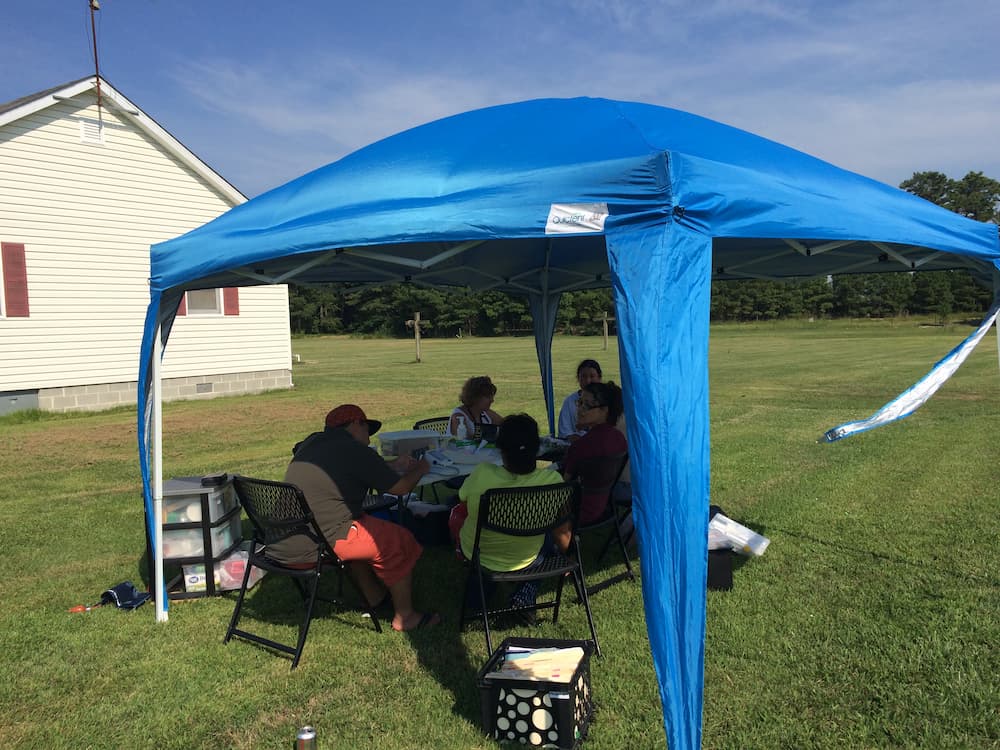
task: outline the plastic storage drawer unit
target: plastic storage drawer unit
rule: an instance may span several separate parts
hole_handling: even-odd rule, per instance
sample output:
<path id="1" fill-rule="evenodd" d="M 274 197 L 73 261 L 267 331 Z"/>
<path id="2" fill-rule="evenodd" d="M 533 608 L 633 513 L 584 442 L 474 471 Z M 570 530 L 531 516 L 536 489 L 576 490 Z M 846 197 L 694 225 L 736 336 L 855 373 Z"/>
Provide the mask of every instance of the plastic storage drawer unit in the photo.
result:
<path id="1" fill-rule="evenodd" d="M 219 590 L 215 583 L 220 563 L 236 549 L 242 540 L 241 512 L 230 477 L 226 474 L 217 474 L 204 477 L 188 477 L 172 478 L 163 484 L 162 541 L 164 559 L 179 570 L 177 576 L 167 581 L 167 589 L 172 599 L 215 595 Z M 176 590 L 186 576 L 183 569 L 200 566 L 202 587 L 196 585 L 181 591 Z M 191 570 L 193 577 L 199 575 Z"/>

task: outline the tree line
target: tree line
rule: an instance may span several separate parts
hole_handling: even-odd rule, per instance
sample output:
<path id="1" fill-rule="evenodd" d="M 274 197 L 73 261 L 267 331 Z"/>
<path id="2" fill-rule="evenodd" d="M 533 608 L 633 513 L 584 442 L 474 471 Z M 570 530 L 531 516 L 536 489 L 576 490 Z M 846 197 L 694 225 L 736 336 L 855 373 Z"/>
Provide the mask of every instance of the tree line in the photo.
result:
<path id="1" fill-rule="evenodd" d="M 775 320 L 789 318 L 886 317 L 912 314 L 933 316 L 945 322 L 954 314 L 985 312 L 992 300 L 992 292 L 975 283 L 966 271 L 900 272 L 871 274 L 837 275 L 828 278 L 784 281 L 750 280 L 714 282 L 712 286 L 711 318 L 716 321 Z M 414 311 L 420 311 L 423 336 L 506 336 L 531 334 L 531 317 L 526 299 L 497 292 L 444 291 L 405 284 L 351 288 L 337 283 L 314 286 L 289 285 L 290 321 L 293 333 L 374 335 L 396 337 L 413 335 L 407 324 Z M 919 172 L 900 184 L 900 188 L 970 218 L 1000 224 L 1000 182 L 973 171 L 957 181 L 933 171 Z M 557 317 L 557 331 L 564 333 L 594 335 L 602 333 L 604 315 L 615 315 L 610 288 L 563 294 Z"/>
<path id="2" fill-rule="evenodd" d="M 474 293 L 463 290 L 447 291 L 404 284 L 398 284 L 352 288 L 337 283 L 306 287 L 289 285 L 290 322 L 293 333 L 352 334 L 395 337 L 412 336 L 412 329 L 406 325 L 415 311 L 420 311 L 422 335 L 439 337 L 532 335 L 532 321 L 527 299 L 499 292 Z M 615 315 L 610 288 L 564 294 L 560 303 L 556 327 L 562 332 L 577 334 L 597 334 L 603 330 L 602 315 Z"/>

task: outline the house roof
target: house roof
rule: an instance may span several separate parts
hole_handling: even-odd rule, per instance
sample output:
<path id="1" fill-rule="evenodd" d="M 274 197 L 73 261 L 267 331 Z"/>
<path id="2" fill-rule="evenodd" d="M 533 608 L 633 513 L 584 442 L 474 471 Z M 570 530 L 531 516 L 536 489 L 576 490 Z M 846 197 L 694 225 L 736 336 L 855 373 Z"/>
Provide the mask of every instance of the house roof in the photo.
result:
<path id="1" fill-rule="evenodd" d="M 235 205 L 245 202 L 247 197 L 177 139 L 151 117 L 139 108 L 102 76 L 100 82 L 102 104 L 112 109 L 125 120 L 129 121 L 164 148 L 168 152 L 196 173 Z M 96 91 L 98 79 L 94 76 L 89 76 L 0 104 L 0 127 L 45 109 L 62 101 L 92 90 Z"/>
<path id="2" fill-rule="evenodd" d="M 82 78 L 68 83 L 53 87 L 6 102 L 0 104 L 0 116 L 10 111 L 16 110 L 25 105 L 29 105 L 36 101 L 55 94 L 66 88 L 80 83 L 89 80 L 88 78 Z"/>

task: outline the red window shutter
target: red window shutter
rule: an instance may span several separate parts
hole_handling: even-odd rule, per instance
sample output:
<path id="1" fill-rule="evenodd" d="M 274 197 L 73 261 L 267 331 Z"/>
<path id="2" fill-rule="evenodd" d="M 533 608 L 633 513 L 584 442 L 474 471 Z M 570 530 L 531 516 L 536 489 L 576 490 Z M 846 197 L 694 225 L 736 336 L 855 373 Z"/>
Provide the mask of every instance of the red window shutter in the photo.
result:
<path id="1" fill-rule="evenodd" d="M 0 257 L 2 261 L 4 292 L 3 296 L 8 317 L 29 317 L 28 290 L 24 244 L 17 243 L 0 243 Z"/>
<path id="2" fill-rule="evenodd" d="M 186 293 L 184 293 L 181 298 L 178 308 L 177 312 L 177 316 L 186 316 Z"/>
<path id="3" fill-rule="evenodd" d="M 239 287 L 223 288 L 223 299 L 224 315 L 229 316 L 235 316 L 239 315 Z"/>

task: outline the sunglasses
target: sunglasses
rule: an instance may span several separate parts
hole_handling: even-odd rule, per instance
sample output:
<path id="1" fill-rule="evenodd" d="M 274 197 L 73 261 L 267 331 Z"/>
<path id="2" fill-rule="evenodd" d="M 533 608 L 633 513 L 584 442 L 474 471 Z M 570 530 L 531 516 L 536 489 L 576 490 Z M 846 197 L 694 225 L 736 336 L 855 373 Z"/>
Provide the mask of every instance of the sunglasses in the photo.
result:
<path id="1" fill-rule="evenodd" d="M 584 402 L 583 400 L 578 400 L 576 404 L 576 409 L 587 411 L 605 406 L 604 404 Z"/>

